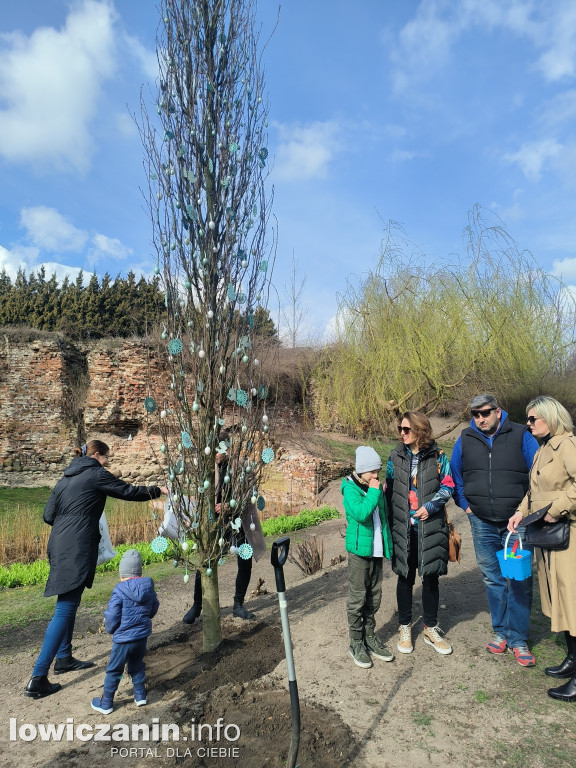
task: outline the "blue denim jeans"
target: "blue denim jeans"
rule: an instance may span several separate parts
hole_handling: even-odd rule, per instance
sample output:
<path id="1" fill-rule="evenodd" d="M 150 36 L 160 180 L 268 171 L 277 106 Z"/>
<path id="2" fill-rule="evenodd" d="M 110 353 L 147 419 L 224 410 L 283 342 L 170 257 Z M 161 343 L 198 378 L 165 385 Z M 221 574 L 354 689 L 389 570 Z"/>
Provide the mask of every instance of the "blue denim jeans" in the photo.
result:
<path id="1" fill-rule="evenodd" d="M 72 655 L 72 638 L 77 610 L 85 587 L 83 584 L 73 590 L 57 597 L 55 613 L 46 630 L 41 651 L 33 670 L 33 676 L 43 676 L 47 675 L 54 658 L 65 658 Z"/>
<path id="2" fill-rule="evenodd" d="M 110 660 L 106 670 L 103 694 L 105 698 L 113 699 L 126 665 L 128 673 L 131 677 L 135 696 L 145 698 L 145 664 L 143 660 L 147 646 L 147 637 L 130 642 L 124 643 L 117 643 L 113 642 Z"/>
<path id="3" fill-rule="evenodd" d="M 469 518 L 477 563 L 482 572 L 494 632 L 506 640 L 510 648 L 526 646 L 529 633 L 530 615 L 532 602 L 533 584 L 532 577 L 520 581 L 503 577 L 496 553 L 503 549 L 507 535 L 507 521 L 489 521 L 481 519 L 471 513 Z M 512 533 L 508 545 L 511 549 L 517 537 L 517 533 Z M 523 526 L 518 529 L 523 542 Z"/>

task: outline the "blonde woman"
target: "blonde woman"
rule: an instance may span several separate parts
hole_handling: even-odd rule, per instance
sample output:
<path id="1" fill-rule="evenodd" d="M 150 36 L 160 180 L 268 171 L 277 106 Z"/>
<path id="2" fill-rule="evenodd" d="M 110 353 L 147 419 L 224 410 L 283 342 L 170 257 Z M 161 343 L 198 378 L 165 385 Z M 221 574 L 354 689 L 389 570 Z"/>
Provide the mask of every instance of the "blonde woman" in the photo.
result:
<path id="1" fill-rule="evenodd" d="M 565 407 L 552 397 L 540 396 L 530 402 L 526 408 L 528 428 L 541 445 L 535 457 L 530 473 L 529 489 L 518 510 L 510 519 L 508 529 L 514 531 L 526 516 L 549 505 L 544 521 L 550 524 L 556 524 L 564 517 L 570 518 L 570 541 L 568 549 L 561 551 L 552 551 L 536 548 L 542 609 L 543 613 L 551 619 L 552 632 L 564 632 L 567 645 L 567 656 L 560 665 L 546 668 L 545 673 L 552 678 L 570 678 L 564 685 L 548 690 L 548 695 L 555 699 L 576 703 L 576 438 L 573 433 L 573 421 Z"/>

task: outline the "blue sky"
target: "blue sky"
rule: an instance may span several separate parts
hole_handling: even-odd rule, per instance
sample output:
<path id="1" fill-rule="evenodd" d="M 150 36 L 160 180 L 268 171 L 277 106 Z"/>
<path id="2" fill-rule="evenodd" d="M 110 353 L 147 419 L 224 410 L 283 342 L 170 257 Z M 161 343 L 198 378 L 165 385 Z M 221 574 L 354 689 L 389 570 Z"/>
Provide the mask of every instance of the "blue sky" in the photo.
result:
<path id="1" fill-rule="evenodd" d="M 462 236 L 468 212 L 477 203 L 499 215 L 521 247 L 531 250 L 542 267 L 576 285 L 576 4 L 571 0 L 291 0 L 286 0 L 264 58 L 270 106 L 269 146 L 278 226 L 278 247 L 270 310 L 279 319 L 276 295 L 283 305 L 293 255 L 299 264 L 298 282 L 306 279 L 302 303 L 308 314 L 303 334 L 321 340 L 337 311 L 337 294 L 345 289 L 347 278 L 364 274 L 377 263 L 385 222 L 395 219 L 432 263 L 465 251 Z M 23 0 L 19 3 L 2 3 L 0 25 L 0 263 L 13 277 L 18 267 L 76 276 L 76 271 L 151 274 L 157 258 L 151 247 L 151 228 L 141 199 L 143 149 L 129 112 L 139 112 L 140 89 L 155 76 L 154 38 L 158 19 L 154 0 Z M 265 38 L 274 26 L 278 3 L 260 0 L 258 14 Z"/>

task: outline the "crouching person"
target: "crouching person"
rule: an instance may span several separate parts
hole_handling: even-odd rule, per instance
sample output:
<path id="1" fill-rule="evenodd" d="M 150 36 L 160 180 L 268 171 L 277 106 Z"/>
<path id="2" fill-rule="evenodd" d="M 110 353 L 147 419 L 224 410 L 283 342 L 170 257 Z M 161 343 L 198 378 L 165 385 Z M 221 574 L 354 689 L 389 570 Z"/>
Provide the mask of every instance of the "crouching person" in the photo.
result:
<path id="1" fill-rule="evenodd" d="M 386 511 L 386 503 L 378 475 L 382 465 L 379 456 L 373 448 L 361 445 L 356 451 L 355 471 L 343 480 L 341 487 L 347 523 L 345 543 L 348 556 L 349 592 L 347 603 L 350 643 L 350 654 L 357 666 L 367 668 L 372 666 L 371 656 L 386 661 L 392 661 L 394 656 L 375 635 L 375 616 L 381 604 L 383 558 L 390 559 L 392 552 L 392 542 Z"/>
<path id="2" fill-rule="evenodd" d="M 113 700 L 125 667 L 132 680 L 134 699 L 137 706 L 146 705 L 145 668 L 144 657 L 152 627 L 151 619 L 157 614 L 159 604 L 151 577 L 142 577 L 142 561 L 140 553 L 133 548 L 125 552 L 121 559 L 119 567 L 120 581 L 113 590 L 110 601 L 104 615 L 106 632 L 113 633 L 113 643 L 110 660 L 106 670 L 103 693 L 101 698 L 93 698 L 91 705 L 93 709 L 107 715 L 113 711 Z"/>

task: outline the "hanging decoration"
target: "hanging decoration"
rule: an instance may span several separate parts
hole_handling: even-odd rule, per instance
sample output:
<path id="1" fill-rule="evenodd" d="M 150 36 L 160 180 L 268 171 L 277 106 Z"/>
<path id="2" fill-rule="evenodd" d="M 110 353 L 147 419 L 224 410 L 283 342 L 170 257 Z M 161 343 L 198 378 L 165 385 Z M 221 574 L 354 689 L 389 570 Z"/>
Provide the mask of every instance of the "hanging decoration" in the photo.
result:
<path id="1" fill-rule="evenodd" d="M 247 543 L 243 543 L 238 549 L 238 556 L 244 560 L 248 560 L 252 557 L 253 553 L 253 549 L 251 545 Z"/>
<path id="2" fill-rule="evenodd" d="M 177 355 L 181 353 L 183 348 L 183 342 L 178 338 L 174 338 L 169 341 L 167 346 L 168 350 L 171 355 Z"/>
<path id="3" fill-rule="evenodd" d="M 157 410 L 157 404 L 153 397 L 149 397 L 151 396 L 145 398 L 144 403 L 145 410 L 149 413 L 152 414 Z"/>
<path id="4" fill-rule="evenodd" d="M 168 546 L 168 541 L 165 537 L 161 536 L 157 536 L 151 543 L 151 550 L 157 554 L 161 554 L 165 552 Z"/>

